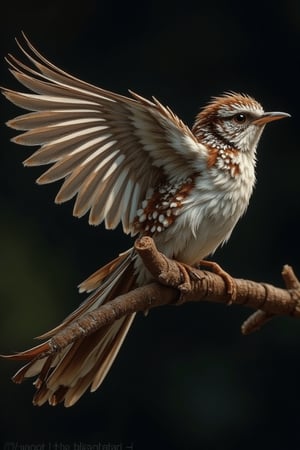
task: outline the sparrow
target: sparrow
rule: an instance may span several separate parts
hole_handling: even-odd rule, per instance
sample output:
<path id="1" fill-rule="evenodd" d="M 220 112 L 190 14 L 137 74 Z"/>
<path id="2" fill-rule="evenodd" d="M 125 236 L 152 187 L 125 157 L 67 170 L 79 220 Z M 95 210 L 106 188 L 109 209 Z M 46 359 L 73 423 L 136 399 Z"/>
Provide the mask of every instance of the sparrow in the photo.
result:
<path id="1" fill-rule="evenodd" d="M 37 180 L 38 185 L 64 180 L 54 202 L 62 203 L 75 198 L 73 213 L 78 218 L 88 213 L 90 225 L 105 224 L 106 229 L 114 229 L 121 221 L 124 232 L 133 236 L 152 236 L 159 250 L 169 257 L 186 264 L 195 265 L 212 253 L 229 238 L 238 220 L 246 211 L 255 183 L 256 149 L 266 123 L 290 116 L 283 112 L 265 112 L 260 103 L 245 94 L 230 92 L 214 98 L 199 112 L 191 129 L 180 120 L 169 107 L 163 105 L 155 98 L 148 100 L 129 90 L 131 98 L 111 92 L 80 80 L 57 67 L 42 56 L 24 35 L 25 44 L 19 46 L 28 63 L 24 63 L 9 54 L 7 59 L 11 73 L 30 92 L 19 92 L 5 88 L 1 90 L 9 101 L 29 112 L 7 122 L 8 126 L 23 132 L 11 140 L 18 144 L 40 147 L 24 162 L 25 166 L 50 166 Z M 79 290 L 88 294 L 86 300 L 57 327 L 41 336 L 46 341 L 28 350 L 7 357 L 27 362 L 13 377 L 13 381 L 20 384 L 25 378 L 36 377 L 34 384 L 36 389 L 33 401 L 35 405 L 64 403 L 67 407 L 74 405 L 88 388 L 92 392 L 99 388 L 110 368 L 132 324 L 135 314 L 124 317 L 88 336 L 84 336 L 58 353 L 44 356 L 52 336 L 87 313 L 118 296 L 151 281 L 151 277 L 133 248 L 129 249 L 100 269 L 79 285 Z"/>

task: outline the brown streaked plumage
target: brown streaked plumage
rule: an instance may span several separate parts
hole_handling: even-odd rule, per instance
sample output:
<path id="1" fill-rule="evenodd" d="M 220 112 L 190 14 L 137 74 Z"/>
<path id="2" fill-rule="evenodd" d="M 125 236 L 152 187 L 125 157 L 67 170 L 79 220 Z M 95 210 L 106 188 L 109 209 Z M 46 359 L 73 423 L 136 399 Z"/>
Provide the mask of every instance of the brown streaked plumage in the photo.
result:
<path id="1" fill-rule="evenodd" d="M 23 164 L 30 166 L 51 165 L 36 181 L 41 184 L 62 180 L 62 184 L 56 198 L 57 204 L 75 198 L 73 214 L 80 217 L 89 212 L 89 224 L 97 225 L 104 221 L 106 228 L 113 229 L 121 222 L 125 233 L 151 235 L 162 252 L 186 264 L 194 264 L 203 259 L 228 239 L 237 221 L 247 208 L 255 180 L 256 147 L 266 122 L 288 116 L 284 113 L 265 113 L 260 104 L 249 96 L 231 93 L 213 99 L 211 103 L 199 113 L 191 130 L 167 107 L 154 98 L 151 102 L 132 92 L 132 98 L 113 93 L 84 82 L 61 70 L 45 59 L 24 36 L 26 48 L 20 47 L 26 59 L 26 65 L 10 55 L 7 59 L 12 74 L 29 92 L 19 92 L 8 89 L 1 90 L 7 99 L 29 112 L 8 122 L 9 126 L 23 132 L 12 140 L 19 144 L 39 147 Z M 55 355 L 42 356 L 48 350 L 50 337 L 98 306 L 135 287 L 149 282 L 151 278 L 134 251 L 130 249 L 97 271 L 79 286 L 80 291 L 89 293 L 87 299 L 57 327 L 39 338 L 47 340 L 37 347 L 6 357 L 27 362 L 14 377 L 14 382 L 21 383 L 25 378 L 36 377 L 34 404 L 41 405 L 46 402 L 52 405 L 62 402 L 71 407 L 87 389 L 96 390 L 101 384 L 113 362 L 134 318 L 133 314 L 80 339 Z"/>
<path id="2" fill-rule="evenodd" d="M 134 226 L 136 230 L 151 235 L 165 231 L 176 219 L 179 214 L 185 200 L 188 196 L 190 191 L 194 188 L 194 178 L 193 176 L 181 182 L 170 186 L 168 183 L 161 183 L 147 194 L 145 200 L 141 203 L 141 207 L 137 211 L 137 216 L 134 222 Z"/>

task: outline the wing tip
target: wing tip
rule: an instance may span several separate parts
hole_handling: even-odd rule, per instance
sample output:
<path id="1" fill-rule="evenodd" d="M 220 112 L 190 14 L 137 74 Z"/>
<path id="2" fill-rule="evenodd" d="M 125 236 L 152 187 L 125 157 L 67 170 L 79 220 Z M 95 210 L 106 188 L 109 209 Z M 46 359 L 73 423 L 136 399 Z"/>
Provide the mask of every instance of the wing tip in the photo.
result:
<path id="1" fill-rule="evenodd" d="M 17 118 L 13 118 L 15 119 L 11 119 L 5 122 L 5 125 L 10 128 L 14 129 L 18 129 L 16 125 Z M 10 140 L 13 141 L 11 140 L 16 138 L 15 137 Z"/>
<path id="2" fill-rule="evenodd" d="M 46 179 L 45 174 L 42 174 L 41 176 L 36 179 L 36 184 L 41 185 L 47 184 L 51 182 L 52 181 L 47 180 L 47 177 Z M 27 166 L 31 166 L 30 162 L 28 165 L 28 162 L 26 163 L 26 161 L 28 161 L 27 159 L 25 162 Z M 56 204 L 56 201 L 55 202 Z"/>
<path id="3" fill-rule="evenodd" d="M 12 102 L 11 98 L 10 98 L 14 93 L 14 91 L 8 88 L 4 87 L 1 86 L 0 89 L 3 96 L 8 100 Z"/>
<path id="4" fill-rule="evenodd" d="M 22 143 L 21 139 L 20 141 L 20 136 L 15 136 L 11 138 L 10 137 L 10 141 L 14 143 L 15 144 L 21 145 Z M 15 128 L 14 127 L 10 125 L 9 126 L 7 122 L 7 125 L 11 128 Z M 12 121 L 7 121 L 10 122 Z"/>
<path id="5" fill-rule="evenodd" d="M 39 166 L 41 165 L 40 161 L 36 160 L 35 154 L 32 155 L 22 162 L 23 166 L 26 167 L 34 167 Z M 44 184 L 42 183 L 37 183 L 40 184 Z"/>
<path id="6" fill-rule="evenodd" d="M 59 191 L 54 200 L 54 203 L 58 205 L 60 205 L 67 201 L 68 201 L 68 199 L 64 199 L 60 192 L 61 191 Z M 43 174 L 42 176 L 37 180 L 43 179 Z M 42 183 L 40 184 L 46 184 L 46 182 Z"/>

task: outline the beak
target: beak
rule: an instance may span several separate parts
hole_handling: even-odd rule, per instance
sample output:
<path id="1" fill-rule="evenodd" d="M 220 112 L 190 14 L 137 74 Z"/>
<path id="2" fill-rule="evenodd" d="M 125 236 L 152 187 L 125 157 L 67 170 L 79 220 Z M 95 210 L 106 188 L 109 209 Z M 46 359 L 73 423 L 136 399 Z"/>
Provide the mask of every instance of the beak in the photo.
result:
<path id="1" fill-rule="evenodd" d="M 291 115 L 287 113 L 281 112 L 265 112 L 263 115 L 253 121 L 252 123 L 256 125 L 264 125 L 267 123 L 277 120 L 289 117 L 291 117 Z"/>

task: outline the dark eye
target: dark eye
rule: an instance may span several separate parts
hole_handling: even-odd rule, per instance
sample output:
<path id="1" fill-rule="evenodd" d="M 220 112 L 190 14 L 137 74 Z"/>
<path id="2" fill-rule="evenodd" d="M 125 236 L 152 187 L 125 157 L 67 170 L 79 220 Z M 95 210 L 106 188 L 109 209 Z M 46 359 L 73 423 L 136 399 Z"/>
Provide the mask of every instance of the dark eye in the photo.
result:
<path id="1" fill-rule="evenodd" d="M 242 124 L 246 122 L 247 118 L 246 114 L 240 113 L 238 113 L 234 115 L 233 118 L 234 121 L 239 124 Z"/>

